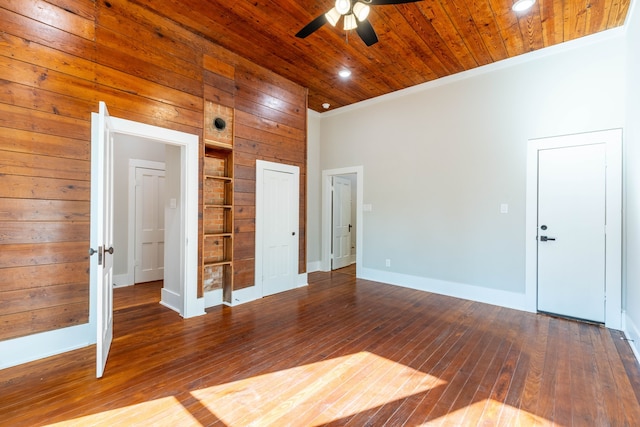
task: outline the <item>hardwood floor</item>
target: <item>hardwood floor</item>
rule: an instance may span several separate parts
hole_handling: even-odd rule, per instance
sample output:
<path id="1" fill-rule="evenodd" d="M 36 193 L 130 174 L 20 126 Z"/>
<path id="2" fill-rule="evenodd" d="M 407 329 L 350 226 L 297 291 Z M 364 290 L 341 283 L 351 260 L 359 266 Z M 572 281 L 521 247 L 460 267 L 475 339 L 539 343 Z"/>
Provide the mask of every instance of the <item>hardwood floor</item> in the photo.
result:
<path id="1" fill-rule="evenodd" d="M 161 296 L 161 290 L 163 286 L 163 280 L 155 281 L 136 284 L 132 286 L 128 286 L 114 289 L 114 293 L 113 306 L 115 311 L 139 306 L 149 304 L 154 304 L 159 303 Z"/>
<path id="2" fill-rule="evenodd" d="M 215 307 L 204 316 L 186 320 L 157 303 L 127 306 L 114 312 L 115 336 L 104 379 L 95 380 L 95 346 L 0 371 L 0 426 L 52 425 L 255 426 L 377 426 L 426 425 L 451 426 L 501 425 L 614 426 L 640 426 L 639 381 L 640 369 L 621 333 L 600 327 L 356 279 L 351 270 L 309 274 L 310 286 L 235 307 Z"/>

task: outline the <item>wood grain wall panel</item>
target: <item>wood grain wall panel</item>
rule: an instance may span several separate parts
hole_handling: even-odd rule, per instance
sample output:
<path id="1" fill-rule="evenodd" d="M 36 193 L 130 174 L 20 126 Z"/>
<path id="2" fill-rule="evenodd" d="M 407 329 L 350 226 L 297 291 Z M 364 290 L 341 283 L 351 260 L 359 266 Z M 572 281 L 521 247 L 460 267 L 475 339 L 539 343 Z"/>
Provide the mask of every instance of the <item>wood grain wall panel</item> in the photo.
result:
<path id="1" fill-rule="evenodd" d="M 50 135 L 26 130 L 4 127 L 0 127 L 0 149 L 10 151 L 37 154 L 48 156 L 57 156 L 61 158 L 82 159 L 88 160 L 90 157 L 90 148 L 86 141 L 55 135 Z"/>
<path id="2" fill-rule="evenodd" d="M 14 35 L 28 42 L 37 43 L 44 46 L 50 46 L 54 49 L 75 55 L 81 58 L 93 57 L 94 52 L 93 43 L 93 36 L 89 39 L 74 34 L 51 26 L 38 21 L 8 10 L 0 8 L 0 20 L 3 24 L 3 28 L 4 32 Z M 34 5 L 34 2 L 24 2 L 17 0 L 13 0 L 15 5 L 22 4 L 27 4 Z M 83 22 L 91 22 L 92 27 L 95 24 L 87 19 Z M 39 2 L 45 4 L 45 2 Z"/>
<path id="3" fill-rule="evenodd" d="M 64 306 L 66 305 L 85 302 L 88 298 L 88 289 L 85 281 L 89 279 L 87 274 L 80 283 L 65 284 L 59 285 L 48 285 L 35 288 L 3 292 L 3 298 L 0 302 L 0 311 L 5 316 L 26 311 L 46 309 L 52 306 Z"/>
<path id="4" fill-rule="evenodd" d="M 7 268 L 0 269 L 0 291 L 14 291 L 27 289 L 47 287 L 51 285 L 61 285 L 73 283 L 82 283 L 88 281 L 89 267 L 88 260 L 79 262 L 42 265 L 32 265 L 23 267 Z"/>
<path id="5" fill-rule="evenodd" d="M 306 177 L 306 89 L 246 60 L 204 38 L 201 33 L 176 22 L 175 17 L 153 11 L 143 0 L 32 0 L 28 2 L 9 0 L 0 5 L 0 220 L 0 340 L 88 322 L 88 254 L 90 223 L 90 113 L 98 110 L 98 101 L 106 101 L 111 115 L 202 136 L 204 100 L 210 100 L 236 109 L 235 129 L 240 132 L 241 140 L 234 202 L 236 217 L 234 244 L 234 278 L 237 290 L 254 284 L 255 243 L 255 162 L 257 158 L 298 165 Z M 300 233 L 301 248 L 305 248 L 304 233 Z"/>
<path id="6" fill-rule="evenodd" d="M 95 20 L 95 2 L 92 0 L 47 0 L 48 3 L 55 5 L 64 10 L 84 18 L 92 20 Z"/>
<path id="7" fill-rule="evenodd" d="M 204 85 L 204 99 L 208 101 L 212 101 L 218 104 L 228 107 L 234 107 L 235 103 L 235 99 L 234 94 L 217 88 L 209 85 Z"/>
<path id="8" fill-rule="evenodd" d="M 33 90 L 36 88 L 44 86 L 51 86 L 58 84 L 62 87 L 68 88 L 73 87 L 81 91 L 81 87 L 88 83 L 83 81 L 79 87 L 69 81 L 74 79 L 54 72 L 55 76 L 44 72 L 38 74 L 39 77 L 46 76 L 47 85 L 37 85 L 15 83 L 5 80 L 0 80 L 0 103 L 10 104 L 39 111 L 53 113 L 57 115 L 80 119 L 84 119 L 87 111 L 91 109 L 94 105 L 93 101 L 86 99 L 81 99 L 66 95 L 61 95 L 49 90 Z M 22 74 L 22 78 L 30 76 L 35 71 L 33 65 L 21 63 L 31 68 L 27 75 Z M 2 66 L 7 63 L 7 58 L 0 57 L 0 73 L 4 67 Z M 63 78 L 56 81 L 59 76 Z M 37 82 L 42 82 L 42 80 L 37 80 Z"/>
<path id="9" fill-rule="evenodd" d="M 7 221 L 0 224 L 0 237 L 3 244 L 15 244 L 32 243 L 32 244 L 52 242 L 89 241 L 89 222 L 17 222 Z M 2 245 L 0 245 L 0 250 L 2 249 Z"/>
<path id="10" fill-rule="evenodd" d="M 0 272 L 5 268 L 27 266 L 46 264 L 58 264 L 73 263 L 83 261 L 88 262 L 88 256 L 87 249 L 89 246 L 89 241 L 81 241 L 79 242 L 60 242 L 36 244 L 29 243 L 25 244 L 2 244 L 0 252 L 0 264 L 2 268 Z"/>
<path id="11" fill-rule="evenodd" d="M 6 8 L 21 15 L 30 17 L 33 21 L 41 23 L 47 29 L 58 29 L 79 36 L 88 40 L 93 40 L 95 36 L 95 26 L 92 14 L 87 16 L 82 16 L 72 11 L 65 8 L 66 5 L 61 7 L 46 1 L 40 0 L 31 1 L 15 0 L 6 0 L 4 4 Z"/>
<path id="12" fill-rule="evenodd" d="M 55 114 L 41 112 L 22 107 L 18 107 L 6 104 L 0 104 L 0 126 L 5 127 L 10 127 L 15 129 L 28 130 L 60 136 L 88 140 L 90 136 L 90 123 L 82 120 L 65 117 Z"/>
<path id="13" fill-rule="evenodd" d="M 109 2 L 110 7 L 103 7 L 99 9 L 100 13 L 98 19 L 101 28 L 108 29 L 124 37 L 123 43 L 126 48 L 133 51 L 137 50 L 149 60 L 160 65 L 156 60 L 166 57 L 174 58 L 178 64 L 186 64 L 185 75 L 197 79 L 201 79 L 201 71 L 203 67 L 201 49 L 201 40 L 187 30 L 168 19 L 157 14 L 128 0 L 114 0 Z M 136 40 L 135 45 L 126 40 Z"/>
<path id="14" fill-rule="evenodd" d="M 87 200 L 75 201 L 77 200 L 57 200 L 8 198 L 0 198 L 0 221 L 81 221 L 88 222 L 90 219 L 90 202 Z"/>
<path id="15" fill-rule="evenodd" d="M 254 139 L 236 138 L 236 149 L 241 152 L 240 158 L 236 159 L 236 164 L 241 164 L 246 165 L 249 156 L 253 156 L 253 164 L 255 167 L 255 158 L 282 163 L 295 164 L 299 161 L 301 153 L 299 153 L 300 149 L 295 144 L 295 140 L 274 137 L 267 134 L 262 138 L 262 142 L 258 142 L 264 133 L 254 132 Z M 290 146 L 291 150 L 287 150 Z"/>
<path id="16" fill-rule="evenodd" d="M 4 340 L 23 336 L 87 323 L 89 312 L 89 306 L 87 301 L 78 303 L 53 306 L 43 309 L 27 311 L 4 316 L 0 316 L 0 340 Z"/>
<path id="17" fill-rule="evenodd" d="M 90 183 L 86 181 L 79 181 L 41 177 L 25 176 L 5 175 L 1 177 L 3 185 L 0 186 L 0 197 L 13 198 L 28 198 L 52 200 L 71 200 L 88 201 L 90 196 Z"/>
<path id="18" fill-rule="evenodd" d="M 147 50 L 143 47 L 149 45 L 142 39 L 140 44 L 132 45 L 127 43 L 128 37 L 100 27 L 98 37 L 100 42 L 97 46 L 97 61 L 106 66 L 119 70 L 124 71 L 133 76 L 187 93 L 202 98 L 202 76 L 201 69 L 196 69 L 196 65 L 167 54 Z"/>
<path id="19" fill-rule="evenodd" d="M 255 258 L 249 258 L 242 260 L 234 260 L 234 287 L 237 289 L 241 289 L 253 286 L 255 282 Z"/>
<path id="20" fill-rule="evenodd" d="M 0 150 L 0 173 L 25 176 L 29 175 L 33 176 L 86 181 L 90 181 L 90 162 L 86 160 L 81 160 L 61 158 L 50 156 L 45 156 Z"/>

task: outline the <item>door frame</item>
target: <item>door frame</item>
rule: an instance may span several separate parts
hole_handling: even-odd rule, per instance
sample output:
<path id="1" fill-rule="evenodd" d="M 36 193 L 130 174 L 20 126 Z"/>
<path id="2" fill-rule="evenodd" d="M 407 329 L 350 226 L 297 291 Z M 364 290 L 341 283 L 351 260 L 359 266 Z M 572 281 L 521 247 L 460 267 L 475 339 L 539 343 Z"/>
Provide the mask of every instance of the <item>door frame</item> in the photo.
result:
<path id="1" fill-rule="evenodd" d="M 354 166 L 342 168 L 322 170 L 321 190 L 322 194 L 321 231 L 321 271 L 331 271 L 332 219 L 332 199 L 331 195 L 332 181 L 332 176 L 352 174 L 356 174 L 356 277 L 360 277 L 361 273 L 364 248 L 363 243 L 363 187 L 364 175 L 363 166 Z"/>
<path id="2" fill-rule="evenodd" d="M 606 179 L 606 219 L 607 217 L 605 248 L 606 253 L 605 266 L 605 327 L 622 330 L 622 284 L 622 129 L 606 130 L 543 138 L 529 139 L 527 149 L 526 217 L 525 222 L 525 298 L 527 311 L 537 312 L 537 248 L 538 176 L 538 150 L 568 147 L 601 143 L 605 143 L 607 160 Z"/>
<path id="3" fill-rule="evenodd" d="M 174 130 L 132 121 L 111 116 L 112 132 L 116 139 L 118 134 L 122 134 L 140 138 L 157 143 L 176 146 L 181 148 L 180 160 L 181 166 L 181 196 L 180 205 L 184 211 L 181 237 L 184 249 L 181 253 L 180 287 L 182 291 L 182 309 L 180 313 L 182 317 L 187 318 L 205 314 L 204 307 L 204 298 L 197 298 L 198 274 L 198 177 L 199 165 L 199 137 L 196 135 Z M 90 289 L 90 322 L 92 329 L 96 328 L 96 309 L 97 297 L 94 289 Z"/>
<path id="4" fill-rule="evenodd" d="M 294 247 L 297 261 L 292 272 L 294 279 L 294 286 L 298 287 L 299 266 L 299 241 L 300 237 L 299 222 L 299 210 L 300 192 L 299 188 L 300 176 L 300 167 L 261 160 L 256 160 L 256 209 L 255 232 L 255 267 L 254 281 L 255 297 L 260 298 L 264 296 L 262 275 L 263 277 L 263 270 L 262 265 L 264 256 L 263 252 L 264 234 L 264 228 L 262 222 L 264 215 L 264 204 L 263 200 L 264 196 L 264 170 L 270 170 L 283 173 L 288 173 L 293 174 L 293 178 L 294 186 L 293 190 L 296 194 L 295 199 L 299 202 L 291 209 L 295 208 L 295 215 L 291 215 L 294 219 L 297 239 L 296 238 Z M 233 301 L 241 302 L 241 298 L 232 297 Z"/>

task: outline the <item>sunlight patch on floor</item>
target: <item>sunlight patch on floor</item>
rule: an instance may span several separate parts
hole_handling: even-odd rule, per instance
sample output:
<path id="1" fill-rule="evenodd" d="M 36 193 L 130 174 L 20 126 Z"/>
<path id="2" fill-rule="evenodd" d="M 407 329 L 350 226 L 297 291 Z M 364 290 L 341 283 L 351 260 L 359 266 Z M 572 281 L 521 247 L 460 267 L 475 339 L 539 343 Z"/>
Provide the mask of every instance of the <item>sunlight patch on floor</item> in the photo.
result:
<path id="1" fill-rule="evenodd" d="M 469 422 L 482 422 L 482 425 L 499 426 L 535 426 L 539 427 L 550 426 L 561 427 L 563 426 L 522 410 L 492 399 L 485 399 L 473 403 L 460 409 L 449 412 L 443 417 L 421 424 L 423 426 L 439 425 L 440 421 L 446 418 L 446 425 L 469 425 Z"/>
<path id="2" fill-rule="evenodd" d="M 368 352 L 359 353 L 253 377 L 192 392 L 193 396 L 204 406 L 229 427 L 279 425 L 289 424 L 302 425 L 316 425 L 338 420 L 351 415 L 377 408 L 387 403 L 442 385 L 445 381 Z"/>
<path id="3" fill-rule="evenodd" d="M 52 427 L 67 427 L 76 426 L 80 427 L 93 426 L 107 426 L 126 425 L 131 426 L 135 425 L 146 426 L 179 426 L 183 427 L 202 426 L 181 403 L 175 397 L 172 396 L 123 407 L 115 409 L 81 417 L 75 419 L 48 425 Z"/>

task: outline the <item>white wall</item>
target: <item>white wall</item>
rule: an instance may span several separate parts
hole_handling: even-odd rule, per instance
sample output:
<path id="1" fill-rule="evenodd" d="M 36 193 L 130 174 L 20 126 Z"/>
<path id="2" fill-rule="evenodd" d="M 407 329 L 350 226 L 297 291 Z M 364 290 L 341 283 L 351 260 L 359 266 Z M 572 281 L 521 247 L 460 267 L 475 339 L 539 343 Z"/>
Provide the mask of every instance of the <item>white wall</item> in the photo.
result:
<path id="1" fill-rule="evenodd" d="M 171 308 L 184 315 L 184 290 L 182 284 L 183 271 L 185 267 L 183 263 L 185 249 L 183 244 L 184 240 L 183 230 L 185 205 L 183 191 L 181 159 L 183 148 L 167 144 L 164 148 L 166 155 L 165 163 L 166 167 L 165 180 L 165 226 L 164 281 L 161 299 L 162 304 Z M 176 200 L 175 208 L 171 204 L 171 198 Z"/>
<path id="2" fill-rule="evenodd" d="M 129 160 L 133 159 L 164 162 L 165 156 L 164 146 L 155 142 L 123 134 L 117 134 L 114 146 L 114 247 L 114 276 L 125 276 L 129 274 L 127 266 L 129 237 L 128 232 L 128 215 L 129 175 Z"/>
<path id="3" fill-rule="evenodd" d="M 364 213 L 363 266 L 367 277 L 413 287 L 424 288 L 471 298 L 510 305 L 508 299 L 523 294 L 525 287 L 525 197 L 527 140 L 533 138 L 621 127 L 625 126 L 625 47 L 623 31 L 615 30 L 484 67 L 374 100 L 322 114 L 321 126 L 321 170 L 360 165 L 364 167 L 364 204 L 372 204 L 372 211 Z M 500 214 L 501 203 L 509 204 L 509 214 Z M 386 258 L 391 259 L 391 268 L 385 268 Z"/>
<path id="4" fill-rule="evenodd" d="M 631 11 L 627 18 L 627 120 L 624 139 L 625 161 L 625 245 L 626 269 L 622 271 L 625 282 L 625 292 L 623 296 L 623 303 L 626 308 L 626 330 L 635 343 L 637 349 L 640 342 L 640 10 L 637 0 L 631 3 Z"/>
<path id="5" fill-rule="evenodd" d="M 310 110 L 309 109 L 307 123 L 307 196 L 306 241 L 307 273 L 320 270 L 321 250 L 321 197 L 320 186 L 321 181 L 320 158 L 320 114 Z"/>

